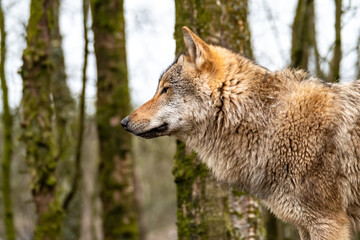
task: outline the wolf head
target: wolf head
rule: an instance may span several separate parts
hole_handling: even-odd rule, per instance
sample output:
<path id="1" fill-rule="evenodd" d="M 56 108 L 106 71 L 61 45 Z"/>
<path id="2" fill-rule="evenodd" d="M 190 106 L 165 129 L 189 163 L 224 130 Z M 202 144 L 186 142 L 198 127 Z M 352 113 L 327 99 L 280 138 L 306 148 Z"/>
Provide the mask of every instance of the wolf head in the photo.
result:
<path id="1" fill-rule="evenodd" d="M 153 98 L 122 120 L 122 126 L 128 131 L 138 136 L 145 138 L 152 138 L 167 135 L 173 135 L 178 137 L 190 134 L 192 131 L 196 131 L 202 124 L 211 115 L 211 111 L 213 90 L 219 88 L 222 83 L 218 80 L 223 78 L 224 60 L 228 55 L 235 54 L 227 49 L 207 44 L 186 27 L 182 28 L 186 49 L 165 72 L 160 78 L 157 90 Z"/>

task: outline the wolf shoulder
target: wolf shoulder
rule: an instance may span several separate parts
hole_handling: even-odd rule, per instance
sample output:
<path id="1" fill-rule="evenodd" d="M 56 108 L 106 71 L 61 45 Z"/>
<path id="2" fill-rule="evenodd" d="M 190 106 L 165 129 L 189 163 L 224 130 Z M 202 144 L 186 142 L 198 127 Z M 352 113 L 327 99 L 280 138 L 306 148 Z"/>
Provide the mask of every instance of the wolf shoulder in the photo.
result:
<path id="1" fill-rule="evenodd" d="M 292 70 L 285 70 L 275 73 L 280 78 L 286 78 L 280 81 L 283 86 L 279 88 L 280 92 L 278 96 L 277 109 L 276 107 L 278 119 L 292 121 L 293 124 L 303 122 L 299 125 L 309 126 L 316 124 L 326 127 L 334 127 L 340 124 L 346 124 L 348 128 L 360 120 L 360 79 L 352 82 L 342 83 L 329 83 L 317 78 L 311 77 L 301 70 L 296 71 Z"/>
<path id="2" fill-rule="evenodd" d="M 360 137 L 360 80 L 349 83 L 328 83 L 316 78 L 308 77 L 303 71 L 291 72 L 289 69 L 284 71 L 275 73 L 278 77 L 283 79 L 279 81 L 282 87 L 279 87 L 278 99 L 274 105 L 272 125 L 270 134 L 272 141 L 272 149 L 283 149 L 278 151 L 279 154 L 289 157 L 291 155 L 296 158 L 305 158 L 306 156 L 315 155 L 325 150 L 326 154 L 334 153 L 334 149 L 345 148 L 350 145 L 357 149 L 360 145 L 360 141 L 355 140 Z"/>

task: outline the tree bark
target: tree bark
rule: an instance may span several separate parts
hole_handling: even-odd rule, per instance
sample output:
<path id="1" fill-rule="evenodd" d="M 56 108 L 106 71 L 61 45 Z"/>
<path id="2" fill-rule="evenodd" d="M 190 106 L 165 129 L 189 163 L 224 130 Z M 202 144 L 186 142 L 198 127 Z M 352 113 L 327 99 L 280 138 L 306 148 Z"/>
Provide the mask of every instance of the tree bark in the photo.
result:
<path id="1" fill-rule="evenodd" d="M 315 73 L 321 77 L 322 73 L 320 66 L 320 58 L 318 52 L 316 39 L 315 22 L 315 17 L 314 0 L 299 0 L 298 3 L 292 27 L 292 37 L 291 56 L 291 60 L 290 67 L 299 67 L 308 71 L 309 67 L 309 60 L 312 53 L 314 56 L 316 66 L 315 67 Z"/>
<path id="2" fill-rule="evenodd" d="M 175 157 L 175 165 L 173 171 L 175 178 L 175 182 L 177 186 L 177 216 L 178 240 L 187 239 L 230 239 L 229 231 L 226 227 L 227 220 L 226 209 L 227 192 L 220 187 L 209 175 L 207 168 L 202 164 L 193 152 L 181 142 L 177 141 L 177 149 Z"/>
<path id="3" fill-rule="evenodd" d="M 74 121 L 76 109 L 75 102 L 66 81 L 67 76 L 66 76 L 64 56 L 62 46 L 62 37 L 60 31 L 60 26 L 59 22 L 60 14 L 60 0 L 52 0 L 49 6 L 52 12 L 52 25 L 50 29 L 50 48 L 51 46 L 50 53 L 52 64 L 53 64 L 50 87 L 55 119 L 54 137 L 55 139 L 58 151 L 56 156 L 58 163 L 57 170 L 56 168 L 57 175 L 62 177 L 58 181 L 58 188 L 67 192 L 69 184 L 74 173 L 74 168 L 69 168 L 69 164 L 73 166 L 74 161 L 75 143 L 75 135 L 72 133 L 76 132 Z M 63 231 L 65 231 L 75 227 L 73 226 L 69 226 L 69 218 L 75 219 L 75 214 L 79 211 L 72 211 L 70 212 L 65 212 L 64 225 Z M 68 195 L 61 195 L 66 197 Z M 77 207 L 73 209 L 80 209 Z"/>
<path id="4" fill-rule="evenodd" d="M 178 141 L 173 172 L 177 186 L 177 200 L 178 208 L 177 213 L 178 239 L 240 239 L 245 238 L 250 239 L 261 238 L 264 234 L 261 217 L 257 202 L 238 191 L 225 189 L 213 180 L 206 168 L 190 150 L 191 146 L 185 146 L 185 144 Z M 175 28 L 176 54 L 184 51 L 183 38 L 181 28 L 187 26 L 207 42 L 213 44 L 219 44 L 252 57 L 252 51 L 250 41 L 250 33 L 247 20 L 247 0 L 226 1 L 206 0 L 201 1 L 188 0 L 184 1 L 175 1 L 176 7 L 176 23 Z"/>
<path id="5" fill-rule="evenodd" d="M 129 114 L 130 108 L 130 101 L 127 70 L 125 38 L 125 25 L 123 5 L 123 0 L 91 0 L 91 7 L 93 19 L 93 29 L 95 41 L 95 52 L 97 63 L 97 72 L 98 76 L 97 109 L 96 115 L 100 146 L 100 165 L 99 169 L 101 189 L 101 197 L 103 208 L 103 228 L 105 239 L 139 239 L 138 209 L 135 196 L 134 175 L 134 164 L 131 151 L 131 136 L 122 128 L 120 123 L 122 118 Z"/>
<path id="6" fill-rule="evenodd" d="M 332 60 L 330 64 L 330 69 L 329 74 L 328 81 L 333 82 L 339 82 L 340 80 L 340 65 L 342 57 L 341 42 L 341 26 L 342 6 L 342 0 L 334 0 L 335 6 L 335 40 Z"/>
<path id="7" fill-rule="evenodd" d="M 254 58 L 251 43 L 251 34 L 248 19 L 248 0 L 236 0 L 234 1 L 224 1 L 221 6 L 222 10 L 220 31 L 221 40 L 219 44 L 228 48 L 236 51 L 250 58 Z"/>
<path id="8" fill-rule="evenodd" d="M 60 202 L 55 193 L 56 185 L 55 168 L 56 170 L 58 152 L 52 127 L 53 112 L 51 98 L 51 80 L 53 72 L 53 60 L 51 54 L 51 32 L 54 25 L 54 21 L 53 0 L 32 0 L 30 7 L 30 16 L 27 31 L 27 46 L 24 50 L 23 55 L 23 65 L 21 71 L 23 82 L 23 96 L 22 101 L 23 117 L 22 124 L 23 130 L 22 139 L 24 142 L 26 150 L 26 158 L 32 180 L 32 193 L 38 217 L 34 235 L 34 239 L 59 239 L 60 237 L 63 214 Z"/>
<path id="9" fill-rule="evenodd" d="M 51 56 L 54 66 L 51 81 L 51 94 L 53 98 L 55 118 L 56 122 L 56 139 L 59 151 L 58 150 L 59 156 L 58 157 L 60 162 L 67 165 L 70 163 L 74 152 L 74 137 L 73 133 L 74 127 L 75 103 L 73 98 L 72 98 L 70 90 L 67 85 L 64 58 L 62 46 L 62 37 L 60 33 L 59 19 L 60 9 L 60 0 L 53 0 L 50 7 L 53 14 L 53 25 L 50 30 L 51 40 Z M 64 174 L 62 171 L 61 175 L 68 175 L 68 169 Z"/>
<path id="10" fill-rule="evenodd" d="M 13 118 L 10 109 L 8 100 L 8 90 L 5 75 L 6 44 L 6 35 L 4 14 L 2 6 L 2 1 L 0 1 L 0 34 L 1 38 L 0 49 L 0 73 L 2 94 L 3 112 L 2 117 L 4 133 L 4 141 L 2 163 L 2 183 L 1 185 L 3 201 L 3 216 L 5 227 L 6 235 L 6 239 L 11 240 L 15 240 L 15 231 L 13 215 L 12 191 L 11 184 L 11 164 L 13 148 L 12 137 L 12 126 Z"/>

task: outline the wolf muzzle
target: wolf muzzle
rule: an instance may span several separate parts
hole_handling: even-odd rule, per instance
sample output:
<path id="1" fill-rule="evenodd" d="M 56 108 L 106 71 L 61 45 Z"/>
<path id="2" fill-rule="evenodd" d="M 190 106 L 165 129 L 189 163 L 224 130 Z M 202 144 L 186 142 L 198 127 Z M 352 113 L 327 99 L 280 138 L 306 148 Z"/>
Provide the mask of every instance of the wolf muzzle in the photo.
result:
<path id="1" fill-rule="evenodd" d="M 129 121 L 129 116 L 125 117 L 123 120 L 122 118 L 121 124 L 126 131 L 127 129 L 127 128 Z"/>

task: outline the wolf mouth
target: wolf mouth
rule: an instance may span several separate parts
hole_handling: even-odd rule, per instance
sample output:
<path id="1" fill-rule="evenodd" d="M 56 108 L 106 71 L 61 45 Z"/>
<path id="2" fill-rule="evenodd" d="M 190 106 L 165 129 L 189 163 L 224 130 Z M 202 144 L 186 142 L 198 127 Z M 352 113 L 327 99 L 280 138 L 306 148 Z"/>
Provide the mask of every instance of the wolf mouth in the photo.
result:
<path id="1" fill-rule="evenodd" d="M 153 138 L 165 135 L 165 133 L 168 129 L 169 124 L 167 123 L 165 123 L 159 126 L 142 133 L 136 134 L 136 135 L 147 139 L 152 138 Z"/>

